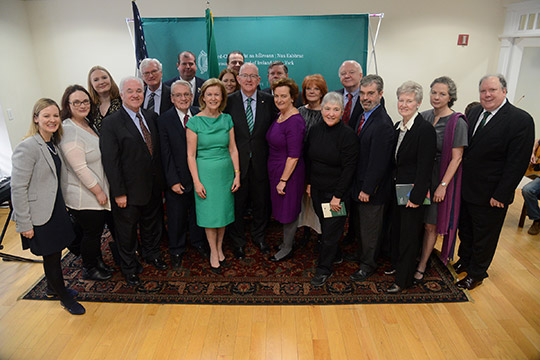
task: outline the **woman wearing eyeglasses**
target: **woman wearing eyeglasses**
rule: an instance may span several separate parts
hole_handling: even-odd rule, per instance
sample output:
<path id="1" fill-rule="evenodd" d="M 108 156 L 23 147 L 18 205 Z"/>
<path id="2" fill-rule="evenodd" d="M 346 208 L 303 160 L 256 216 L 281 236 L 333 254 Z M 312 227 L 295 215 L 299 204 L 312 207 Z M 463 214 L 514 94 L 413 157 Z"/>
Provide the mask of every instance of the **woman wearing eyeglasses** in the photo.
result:
<path id="1" fill-rule="evenodd" d="M 81 255 L 83 263 L 83 278 L 87 280 L 106 280 L 111 278 L 112 269 L 103 262 L 101 251 L 101 237 L 104 227 L 106 215 L 110 211 L 109 186 L 102 166 L 98 135 L 90 125 L 87 117 L 90 111 L 90 95 L 81 85 L 71 85 L 65 91 L 61 102 L 62 108 L 60 116 L 63 121 L 64 135 L 59 145 L 67 165 L 63 169 L 62 188 L 66 204 L 78 225 L 82 228 L 83 232 L 81 243 Z"/>

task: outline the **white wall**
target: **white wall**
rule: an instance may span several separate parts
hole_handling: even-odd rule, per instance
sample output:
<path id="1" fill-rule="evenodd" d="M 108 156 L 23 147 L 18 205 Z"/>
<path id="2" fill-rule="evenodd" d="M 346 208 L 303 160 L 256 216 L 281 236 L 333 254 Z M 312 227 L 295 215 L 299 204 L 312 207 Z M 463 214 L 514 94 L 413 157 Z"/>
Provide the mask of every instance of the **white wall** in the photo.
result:
<path id="1" fill-rule="evenodd" d="M 402 82 L 411 79 L 420 83 L 427 89 L 432 79 L 441 75 L 451 76 L 458 85 L 458 100 L 454 109 L 462 111 L 469 102 L 478 98 L 477 81 L 483 74 L 496 71 L 499 48 L 498 36 L 503 30 L 505 11 L 504 4 L 514 2 L 510 0 L 455 0 L 451 2 L 424 0 L 389 0 L 382 2 L 359 0 L 323 1 L 299 0 L 276 0 L 269 2 L 231 0 L 210 2 L 215 16 L 313 15 L 359 13 L 385 13 L 377 46 L 378 72 L 385 80 L 387 107 L 394 120 L 398 120 L 394 91 Z M 4 108 L 13 108 L 17 116 L 16 120 L 8 123 L 12 145 L 16 145 L 27 127 L 27 118 L 19 115 L 29 113 L 33 103 L 39 96 L 49 96 L 59 101 L 65 86 L 74 83 L 86 84 L 87 71 L 92 65 L 100 64 L 109 69 L 116 80 L 134 73 L 134 53 L 124 18 L 131 18 L 131 3 L 127 1 L 101 0 L 86 1 L 78 0 L 2 0 L 0 7 L 0 48 L 15 49 L 15 56 L 1 56 L 0 69 L 8 72 L 8 83 L 3 76 L 0 102 Z M 137 0 L 142 17 L 203 17 L 207 2 L 151 0 Z M 462 48 L 456 45 L 459 33 L 470 33 L 470 46 Z M 311 44 L 321 48 L 321 56 L 340 56 L 324 53 L 324 44 Z M 430 100 L 426 100 L 421 109 L 428 109 Z M 302 41 L 300 28 L 298 34 L 290 34 Z"/>

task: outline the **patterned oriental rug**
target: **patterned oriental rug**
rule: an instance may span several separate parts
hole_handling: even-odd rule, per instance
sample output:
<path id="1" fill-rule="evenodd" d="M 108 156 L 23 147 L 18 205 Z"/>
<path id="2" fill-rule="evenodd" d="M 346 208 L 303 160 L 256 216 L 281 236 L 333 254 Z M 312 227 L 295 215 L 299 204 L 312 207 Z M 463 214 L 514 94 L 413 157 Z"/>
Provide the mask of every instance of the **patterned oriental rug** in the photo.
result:
<path id="1" fill-rule="evenodd" d="M 423 284 L 414 286 L 400 294 L 388 295 L 384 292 L 393 282 L 393 276 L 384 275 L 384 271 L 391 266 L 387 260 L 380 259 L 378 272 L 362 283 L 352 282 L 348 276 L 358 269 L 357 263 L 346 261 L 335 266 L 334 273 L 321 288 L 313 288 L 309 282 L 314 273 L 317 259 L 315 234 L 311 241 L 296 251 L 291 259 L 277 263 L 269 262 L 269 255 L 264 255 L 248 240 L 245 259 L 236 260 L 228 248 L 225 252 L 229 264 L 220 275 L 211 272 L 209 262 L 190 247 L 186 253 L 181 268 L 160 271 L 142 262 L 145 270 L 140 274 L 141 286 L 128 287 L 119 269 L 109 281 L 87 281 L 82 279 L 81 259 L 69 253 L 63 258 L 62 263 L 67 286 L 79 292 L 78 301 L 129 303 L 260 305 L 316 305 L 409 303 L 466 302 L 468 296 L 454 285 L 454 277 L 434 253 L 430 261 L 430 266 L 426 272 Z M 23 299 L 36 300 L 46 300 L 46 282 L 43 277 L 31 290 L 24 294 Z M 267 240 L 275 248 L 280 243 L 281 225 L 273 221 L 269 226 Z M 114 264 L 109 248 L 110 234 L 105 232 L 102 243 L 105 262 Z M 298 230 L 297 237 L 299 241 L 302 231 Z M 165 242 L 162 253 L 166 254 Z M 169 263 L 168 254 L 164 260 Z M 344 250 L 352 251 L 350 246 Z"/>

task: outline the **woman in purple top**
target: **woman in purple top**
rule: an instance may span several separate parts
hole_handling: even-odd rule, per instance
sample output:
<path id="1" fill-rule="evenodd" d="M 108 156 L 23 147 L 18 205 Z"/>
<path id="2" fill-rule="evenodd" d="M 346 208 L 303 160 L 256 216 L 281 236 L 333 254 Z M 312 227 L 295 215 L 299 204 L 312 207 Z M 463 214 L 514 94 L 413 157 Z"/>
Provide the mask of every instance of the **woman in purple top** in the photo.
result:
<path id="1" fill-rule="evenodd" d="M 302 155 L 303 140 L 305 131 L 305 122 L 294 105 L 299 92 L 298 87 L 292 79 L 286 78 L 277 81 L 272 84 L 272 89 L 275 103 L 280 112 L 279 117 L 269 128 L 266 137 L 269 147 L 268 170 L 272 208 L 272 213 L 275 219 L 283 224 L 283 242 L 280 246 L 280 250 L 269 259 L 272 261 L 281 261 L 289 258 L 292 254 L 293 241 L 298 223 L 298 218 L 301 208 L 301 201 L 304 189 L 305 167 Z"/>

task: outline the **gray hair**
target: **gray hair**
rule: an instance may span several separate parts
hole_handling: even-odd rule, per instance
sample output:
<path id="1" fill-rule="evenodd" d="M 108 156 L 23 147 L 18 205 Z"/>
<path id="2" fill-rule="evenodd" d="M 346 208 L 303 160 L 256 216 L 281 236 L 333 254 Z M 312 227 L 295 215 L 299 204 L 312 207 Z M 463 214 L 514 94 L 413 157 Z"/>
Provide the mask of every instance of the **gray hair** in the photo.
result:
<path id="1" fill-rule="evenodd" d="M 479 84 L 479 89 L 483 81 L 491 77 L 495 77 L 498 78 L 501 86 L 502 91 L 507 89 L 507 83 L 505 77 L 501 74 L 487 74 L 480 79 Z"/>
<path id="2" fill-rule="evenodd" d="M 371 75 L 367 75 L 361 79 L 360 84 L 360 86 L 367 86 L 373 83 L 375 83 L 377 87 L 377 91 L 379 92 L 383 91 L 384 84 L 383 80 L 380 76 L 373 74 L 369 74 Z"/>
<path id="3" fill-rule="evenodd" d="M 142 60 L 139 66 L 139 70 L 141 74 L 144 72 L 144 68 L 145 68 L 151 64 L 153 63 L 157 65 L 160 72 L 161 70 L 162 72 L 162 65 L 158 59 L 152 58 L 146 58 Z"/>
<path id="4" fill-rule="evenodd" d="M 321 107 L 323 107 L 328 103 L 335 104 L 339 106 L 342 112 L 344 109 L 344 104 L 343 95 L 339 93 L 335 92 L 328 92 L 323 98 L 321 103 Z"/>
<path id="5" fill-rule="evenodd" d="M 400 95 L 407 93 L 413 93 L 415 96 L 415 100 L 419 103 L 422 101 L 423 97 L 423 89 L 421 85 L 413 81 L 405 81 L 397 90 L 396 92 L 398 99 Z"/>
<path id="6" fill-rule="evenodd" d="M 246 62 L 240 67 L 239 74 L 241 74 L 243 69 L 247 67 L 253 67 L 257 70 L 257 74 L 259 74 L 259 70 L 257 66 L 254 63 Z"/>
<path id="7" fill-rule="evenodd" d="M 172 83 L 170 88 L 172 93 L 174 88 L 177 86 L 181 85 L 186 86 L 189 90 L 190 94 L 193 95 L 190 83 L 184 80 L 180 79 L 181 80 L 176 80 L 176 81 Z"/>
<path id="8" fill-rule="evenodd" d="M 341 64 L 339 69 L 338 70 L 338 75 L 339 75 L 341 67 L 343 67 L 346 63 L 350 63 L 352 64 L 359 70 L 360 74 L 363 74 L 363 70 L 362 67 L 357 61 L 353 60 L 346 60 Z"/>
<path id="9" fill-rule="evenodd" d="M 124 94 L 123 93 L 124 86 L 127 81 L 134 80 L 138 81 L 143 89 L 144 89 L 144 84 L 143 80 L 138 77 L 133 76 L 130 76 L 123 78 L 120 82 L 119 86 L 120 90 L 120 94 Z"/>
<path id="10" fill-rule="evenodd" d="M 434 85 L 439 83 L 442 84 L 447 85 L 448 89 L 448 93 L 450 97 L 450 101 L 448 102 L 448 106 L 451 108 L 457 99 L 457 88 L 455 83 L 451 78 L 446 76 L 436 78 L 430 85 L 430 88 L 433 88 Z"/>

